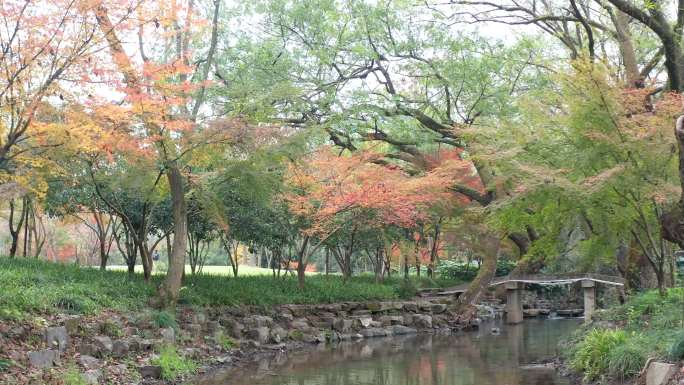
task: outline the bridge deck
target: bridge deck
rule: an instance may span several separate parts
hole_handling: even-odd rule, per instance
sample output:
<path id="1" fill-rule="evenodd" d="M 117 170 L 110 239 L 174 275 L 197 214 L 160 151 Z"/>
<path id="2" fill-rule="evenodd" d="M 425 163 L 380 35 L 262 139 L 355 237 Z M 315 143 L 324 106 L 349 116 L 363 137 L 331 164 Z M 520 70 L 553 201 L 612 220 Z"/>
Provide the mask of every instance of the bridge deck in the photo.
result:
<path id="1" fill-rule="evenodd" d="M 571 284 L 585 280 L 589 280 L 598 283 L 617 286 L 624 286 L 624 278 L 599 274 L 583 273 L 585 274 L 569 274 L 547 275 L 523 275 L 499 277 L 494 279 L 490 282 L 489 286 L 495 286 L 511 282 L 516 282 L 543 285 L 564 285 Z M 431 288 L 418 290 L 421 296 L 426 296 L 430 295 L 443 296 L 463 294 L 469 285 L 465 284 L 459 286 L 441 289 L 437 288 Z"/>

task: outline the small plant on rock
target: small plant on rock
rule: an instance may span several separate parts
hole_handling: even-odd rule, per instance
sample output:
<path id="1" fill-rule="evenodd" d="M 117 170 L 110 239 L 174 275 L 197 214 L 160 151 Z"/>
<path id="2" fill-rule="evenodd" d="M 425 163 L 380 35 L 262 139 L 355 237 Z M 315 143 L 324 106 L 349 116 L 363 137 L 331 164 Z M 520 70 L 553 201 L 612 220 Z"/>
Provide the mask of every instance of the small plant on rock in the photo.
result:
<path id="1" fill-rule="evenodd" d="M 63 385 L 88 385 L 88 383 L 77 368 L 72 366 L 67 369 L 63 376 Z"/>
<path id="2" fill-rule="evenodd" d="M 113 321 L 109 320 L 105 320 L 100 326 L 100 331 L 104 334 L 111 337 L 119 337 L 123 336 L 124 332 L 120 325 Z"/>
<path id="3" fill-rule="evenodd" d="M 0 372 L 2 372 L 6 371 L 12 366 L 13 362 L 12 360 L 0 358 Z"/>
<path id="4" fill-rule="evenodd" d="M 235 340 L 228 336 L 222 334 L 218 336 L 216 343 L 220 346 L 225 350 L 228 350 L 236 346 L 237 344 Z"/>
<path id="5" fill-rule="evenodd" d="M 160 348 L 159 356 L 151 361 L 153 365 L 158 365 L 161 369 L 161 375 L 163 380 L 173 380 L 183 375 L 194 373 L 197 368 L 197 364 L 193 361 L 182 356 L 178 352 L 175 346 L 171 345 L 165 345 Z"/>
<path id="6" fill-rule="evenodd" d="M 175 316 L 171 313 L 167 311 L 157 311 L 152 314 L 152 321 L 157 327 L 162 328 L 168 328 L 170 327 L 175 329 L 177 328 L 177 324 Z"/>

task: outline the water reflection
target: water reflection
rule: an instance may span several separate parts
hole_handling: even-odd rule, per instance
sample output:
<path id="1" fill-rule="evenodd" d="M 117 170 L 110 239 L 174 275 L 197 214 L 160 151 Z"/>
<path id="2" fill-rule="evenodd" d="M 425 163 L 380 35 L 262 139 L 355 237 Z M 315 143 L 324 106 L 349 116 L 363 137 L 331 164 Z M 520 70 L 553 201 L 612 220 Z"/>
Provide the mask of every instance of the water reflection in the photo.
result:
<path id="1" fill-rule="evenodd" d="M 256 365 L 213 375 L 195 382 L 196 385 L 436 385 L 565 385 L 567 381 L 558 377 L 554 370 L 546 368 L 524 368 L 520 366 L 533 363 L 556 356 L 558 340 L 570 333 L 580 324 L 577 320 L 531 320 L 517 326 L 502 326 L 500 335 L 491 334 L 491 325 L 483 327 L 480 331 L 447 336 L 427 335 L 374 339 L 345 343 L 332 347 L 320 347 L 312 351 L 279 354 L 269 359 L 260 359 Z"/>

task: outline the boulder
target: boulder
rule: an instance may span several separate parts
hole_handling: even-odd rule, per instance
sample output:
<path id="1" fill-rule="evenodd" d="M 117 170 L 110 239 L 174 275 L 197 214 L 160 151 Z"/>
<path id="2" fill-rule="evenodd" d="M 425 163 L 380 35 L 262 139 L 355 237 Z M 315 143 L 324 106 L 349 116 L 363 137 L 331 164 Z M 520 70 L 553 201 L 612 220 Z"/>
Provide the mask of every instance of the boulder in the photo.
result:
<path id="1" fill-rule="evenodd" d="M 52 349 L 47 349 L 45 350 L 37 351 L 33 351 L 28 353 L 28 357 L 29 363 L 31 367 L 40 368 L 51 368 L 54 364 L 59 363 L 59 351 Z"/>
<path id="2" fill-rule="evenodd" d="M 205 329 L 207 333 L 212 334 L 217 330 L 220 329 L 220 323 L 217 321 L 208 321 L 205 325 Z"/>
<path id="3" fill-rule="evenodd" d="M 175 342 L 175 331 L 173 328 L 169 327 L 170 328 L 161 328 L 159 331 L 161 337 L 164 342 L 170 344 L 174 344 Z"/>
<path id="4" fill-rule="evenodd" d="M 358 333 L 361 335 L 366 338 L 377 337 L 383 337 L 388 335 L 387 331 L 381 328 L 366 328 L 368 329 L 363 329 Z"/>
<path id="5" fill-rule="evenodd" d="M 245 333 L 246 337 L 259 343 L 260 344 L 264 344 L 268 343 L 270 336 L 270 331 L 268 327 L 255 327 L 257 328 L 250 329 Z"/>
<path id="6" fill-rule="evenodd" d="M 111 338 L 107 336 L 95 336 L 97 337 L 93 337 L 93 342 L 96 347 L 97 347 L 99 355 L 105 355 L 111 353 L 113 348 L 113 344 Z"/>
<path id="7" fill-rule="evenodd" d="M 66 327 L 62 326 L 58 327 L 48 327 L 45 332 L 45 338 L 48 348 L 55 348 L 62 352 L 66 350 L 68 346 L 69 340 L 69 336 Z"/>
<path id="8" fill-rule="evenodd" d="M 404 317 L 402 316 L 392 316 L 386 315 L 388 316 L 381 316 L 379 320 L 382 325 L 382 326 L 401 325 L 404 323 Z"/>
<path id="9" fill-rule="evenodd" d="M 354 310 L 350 313 L 354 316 L 369 316 L 371 313 L 371 311 L 366 309 L 356 309 L 358 310 Z"/>
<path id="10" fill-rule="evenodd" d="M 365 328 L 366 328 L 370 327 L 373 320 L 371 317 L 359 317 L 361 318 L 357 318 L 356 321 L 360 327 Z"/>
<path id="11" fill-rule="evenodd" d="M 192 339 L 199 339 L 203 336 L 202 330 L 202 326 L 199 324 L 195 323 L 191 323 L 186 326 L 186 330 L 187 329 L 189 334 Z"/>
<path id="12" fill-rule="evenodd" d="M 394 307 L 393 303 L 389 302 L 371 302 L 366 305 L 367 310 L 373 313 L 389 311 L 394 309 Z"/>
<path id="13" fill-rule="evenodd" d="M 139 340 L 138 341 L 138 345 L 139 351 L 144 352 L 150 351 L 152 350 L 154 346 L 154 342 L 152 340 L 148 339 L 141 339 Z"/>
<path id="14" fill-rule="evenodd" d="M 374 328 L 379 328 L 383 326 L 383 324 L 382 323 L 378 321 L 372 320 L 370 323 L 369 327 Z"/>
<path id="15" fill-rule="evenodd" d="M 443 313 L 447 310 L 447 306 L 446 304 L 438 303 L 433 303 L 432 305 L 431 303 L 430 309 L 432 313 L 437 314 Z"/>
<path id="16" fill-rule="evenodd" d="M 201 313 L 198 313 L 194 314 L 193 319 L 193 323 L 199 324 L 201 325 L 207 322 L 207 318 L 206 314 L 199 312 Z"/>
<path id="17" fill-rule="evenodd" d="M 162 371 L 160 366 L 150 365 L 146 365 L 148 366 L 143 366 L 139 368 L 139 371 L 142 378 L 147 379 L 159 379 L 161 376 L 161 371 Z"/>
<path id="18" fill-rule="evenodd" d="M 101 356 L 100 351 L 100 349 L 94 344 L 86 343 L 82 343 L 79 347 L 78 352 L 82 355 L 91 356 L 96 357 Z"/>
<path id="19" fill-rule="evenodd" d="M 351 329 L 353 325 L 353 321 L 349 319 L 345 319 L 341 318 L 340 319 L 336 319 L 333 323 L 333 329 L 338 332 L 341 333 L 348 333 Z"/>
<path id="20" fill-rule="evenodd" d="M 408 327 L 401 325 L 394 325 L 387 328 L 391 333 L 391 334 L 396 335 L 416 334 L 417 330 L 413 328 Z"/>
<path id="21" fill-rule="evenodd" d="M 403 309 L 408 312 L 412 312 L 414 313 L 418 311 L 418 306 L 416 302 L 404 302 L 403 305 Z"/>
<path id="22" fill-rule="evenodd" d="M 114 365 L 109 367 L 108 369 L 109 373 L 110 373 L 117 376 L 125 376 L 128 372 L 128 366 L 125 364 L 117 364 L 119 365 Z"/>
<path id="23" fill-rule="evenodd" d="M 432 318 L 430 315 L 420 314 L 416 314 L 412 316 L 413 320 L 413 323 L 416 327 L 421 328 L 432 328 Z"/>
<path id="24" fill-rule="evenodd" d="M 269 327 L 273 324 L 273 320 L 271 317 L 259 315 L 255 315 L 253 316 L 247 317 L 243 319 L 244 324 L 249 327 L 254 328 Z"/>
<path id="25" fill-rule="evenodd" d="M 277 344 L 281 343 L 286 337 L 287 339 L 287 331 L 281 327 L 277 326 L 270 330 L 270 342 Z"/>
<path id="26" fill-rule="evenodd" d="M 82 317 L 78 316 L 74 316 L 72 317 L 66 318 L 64 322 L 64 326 L 66 329 L 68 334 L 70 335 L 74 335 L 78 334 L 82 321 Z"/>
<path id="27" fill-rule="evenodd" d="M 83 381 L 87 384 L 91 385 L 95 385 L 98 384 L 103 377 L 103 374 L 101 370 L 97 369 L 86 370 L 82 375 Z"/>
<path id="28" fill-rule="evenodd" d="M 124 340 L 118 340 L 113 342 L 112 351 L 112 355 L 116 358 L 120 358 L 126 356 L 130 350 L 130 344 L 128 341 Z"/>
<path id="29" fill-rule="evenodd" d="M 284 312 L 279 313 L 276 317 L 278 320 L 283 321 L 288 323 L 293 321 L 295 319 L 294 318 L 293 314 L 288 311 L 284 311 Z"/>
<path id="30" fill-rule="evenodd" d="M 325 343 L 326 341 L 326 335 L 323 333 L 308 333 L 303 335 L 302 340 L 303 341 L 307 343 Z"/>
<path id="31" fill-rule="evenodd" d="M 404 314 L 403 319 L 403 324 L 406 326 L 412 326 L 414 322 L 413 319 L 413 314 Z"/>
<path id="32" fill-rule="evenodd" d="M 306 330 L 310 328 L 309 324 L 307 319 L 303 318 L 299 318 L 294 320 L 290 323 L 290 328 L 298 330 Z"/>
<path id="33" fill-rule="evenodd" d="M 82 355 L 78 357 L 78 362 L 80 366 L 87 370 L 91 369 L 95 369 L 100 368 L 101 364 L 100 360 L 92 356 L 86 355 Z"/>
<path id="34" fill-rule="evenodd" d="M 646 373 L 646 385 L 666 385 L 674 375 L 676 372 L 676 365 L 674 364 L 659 362 L 654 361 L 650 363 Z"/>

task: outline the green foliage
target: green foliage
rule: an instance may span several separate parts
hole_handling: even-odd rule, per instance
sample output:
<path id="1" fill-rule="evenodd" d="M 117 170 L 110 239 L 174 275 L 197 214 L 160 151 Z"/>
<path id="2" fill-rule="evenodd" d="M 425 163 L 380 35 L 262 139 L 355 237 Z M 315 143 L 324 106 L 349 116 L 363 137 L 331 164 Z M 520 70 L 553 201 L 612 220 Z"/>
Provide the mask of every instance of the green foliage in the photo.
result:
<path id="1" fill-rule="evenodd" d="M 475 278 L 479 270 L 479 266 L 477 267 L 463 262 L 451 260 L 446 260 L 439 263 L 436 268 L 436 273 L 443 278 L 464 281 L 469 281 Z M 509 274 L 516 266 L 516 262 L 503 259 L 498 259 L 497 262 L 496 276 L 504 276 Z"/>
<path id="2" fill-rule="evenodd" d="M 588 379 L 594 379 L 604 376 L 611 376 L 625 378 L 633 377 L 641 370 L 648 357 L 678 359 L 684 356 L 684 333 L 673 333 L 673 330 L 681 330 L 684 324 L 684 288 L 674 288 L 667 291 L 667 296 L 660 296 L 657 290 L 650 290 L 631 297 L 626 303 L 596 314 L 597 320 L 613 322 L 621 326 L 619 330 L 588 330 L 580 331 L 570 355 L 571 365 L 577 370 L 583 371 Z"/>
<path id="3" fill-rule="evenodd" d="M 229 336 L 222 334 L 220 334 L 217 339 L 216 343 L 224 349 L 224 350 L 228 350 L 233 348 L 237 346 L 237 342 L 232 338 Z"/>
<path id="4" fill-rule="evenodd" d="M 242 304 L 268 306 L 276 304 L 295 303 L 328 303 L 346 301 L 382 300 L 399 298 L 394 288 L 400 284 L 400 279 L 387 280 L 381 284 L 375 283 L 372 277 L 354 277 L 345 283 L 341 276 L 332 276 L 312 275 L 307 277 L 304 289 L 299 289 L 297 281 L 294 277 L 275 278 L 267 276 L 239 276 L 231 279 L 206 275 L 188 277 L 186 282 L 188 289 L 181 292 L 181 297 L 185 302 L 200 305 L 238 305 Z"/>
<path id="5" fill-rule="evenodd" d="M 409 279 L 408 280 L 404 279 L 401 283 L 396 289 L 396 293 L 398 297 L 403 298 L 409 298 L 414 297 L 417 293 L 418 289 L 416 285 L 413 281 Z"/>
<path id="6" fill-rule="evenodd" d="M 290 338 L 291 338 L 296 341 L 302 341 L 304 337 L 304 335 L 302 331 L 300 330 L 294 330 L 290 332 Z"/>
<path id="7" fill-rule="evenodd" d="M 154 311 L 151 317 L 154 325 L 160 328 L 168 328 L 170 327 L 175 329 L 178 325 L 177 324 L 175 315 L 165 310 L 159 311 Z"/>
<path id="8" fill-rule="evenodd" d="M 65 371 L 63 375 L 63 385 L 88 385 L 88 383 L 77 368 L 72 366 Z"/>
<path id="9" fill-rule="evenodd" d="M 124 335 L 124 332 L 121 326 L 117 323 L 110 320 L 105 320 L 100 326 L 100 331 L 104 334 L 111 337 L 120 337 Z"/>
<path id="10" fill-rule="evenodd" d="M 197 365 L 195 362 L 180 355 L 175 347 L 171 345 L 165 345 L 160 348 L 159 356 L 150 361 L 153 365 L 157 365 L 161 367 L 161 375 L 164 380 L 174 380 L 180 376 L 194 373 L 197 369 Z"/>
<path id="11" fill-rule="evenodd" d="M 35 260 L 0 258 L 0 317 L 15 319 L 22 318 L 26 312 L 45 313 L 65 312 L 91 314 L 106 308 L 111 308 L 123 310 L 140 308 L 148 297 L 154 293 L 154 288 L 137 275 L 130 278 L 125 272 L 102 271 L 72 265 L 58 264 Z"/>
<path id="12" fill-rule="evenodd" d="M 648 347 L 641 343 L 641 338 L 631 337 L 626 343 L 613 347 L 608 354 L 608 373 L 615 378 L 629 378 L 638 374 L 644 366 L 648 356 Z"/>
<path id="13" fill-rule="evenodd" d="M 152 283 L 146 283 L 140 274 L 129 276 L 126 272 L 110 271 L 101 272 L 95 269 L 32 260 L 0 258 L 0 317 L 8 319 L 20 319 L 31 313 L 46 313 L 65 312 L 65 307 L 74 312 L 92 314 L 103 309 L 134 310 L 142 308 L 155 293 L 154 288 L 161 276 L 152 276 Z M 326 303 L 350 301 L 387 300 L 396 299 L 414 292 L 397 289 L 406 284 L 403 278 L 396 276 L 386 279 L 381 283 L 376 283 L 372 274 L 353 277 L 346 282 L 338 275 L 308 275 L 304 289 L 298 289 L 297 278 L 290 276 L 275 278 L 267 275 L 255 276 L 241 276 L 234 278 L 207 274 L 186 277 L 186 285 L 181 292 L 181 301 L 186 304 L 203 306 L 208 305 L 257 305 L 266 306 L 290 303 Z M 418 287 L 450 286 L 458 283 L 452 280 L 421 278 L 411 276 L 411 285 Z M 166 312 L 152 313 L 152 321 L 160 327 L 175 327 L 175 316 Z"/>
<path id="14" fill-rule="evenodd" d="M 582 371 L 588 380 L 594 380 L 608 372 L 609 364 L 609 353 L 617 347 L 625 343 L 627 336 L 625 332 L 621 330 L 608 330 L 594 329 L 580 342 L 575 351 L 571 361 L 571 366 L 576 370 Z"/>
<path id="15" fill-rule="evenodd" d="M 669 358 L 673 360 L 679 360 L 684 359 L 684 333 L 679 333 L 675 340 L 672 344 L 668 352 Z"/>
<path id="16" fill-rule="evenodd" d="M 13 365 L 13 361 L 9 359 L 6 359 L 0 358 L 0 372 L 2 372 L 6 371 Z"/>

